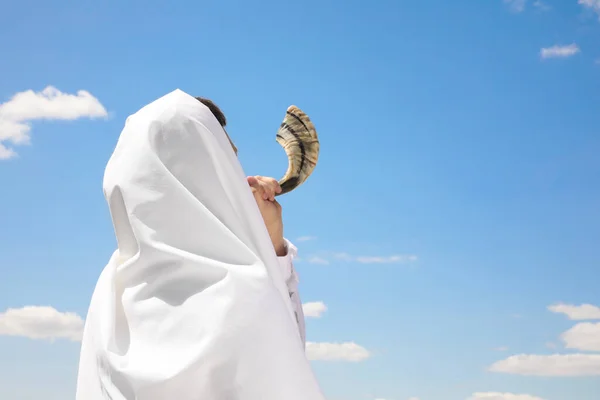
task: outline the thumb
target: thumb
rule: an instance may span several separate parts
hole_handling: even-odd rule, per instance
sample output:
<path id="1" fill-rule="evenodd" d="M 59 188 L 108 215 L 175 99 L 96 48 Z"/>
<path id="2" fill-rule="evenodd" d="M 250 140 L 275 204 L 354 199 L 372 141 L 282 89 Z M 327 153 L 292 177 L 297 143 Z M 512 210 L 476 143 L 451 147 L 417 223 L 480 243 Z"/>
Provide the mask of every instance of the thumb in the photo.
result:
<path id="1" fill-rule="evenodd" d="M 247 179 L 248 184 L 251 186 L 255 186 L 259 184 L 259 182 L 257 178 L 253 176 L 248 176 Z"/>

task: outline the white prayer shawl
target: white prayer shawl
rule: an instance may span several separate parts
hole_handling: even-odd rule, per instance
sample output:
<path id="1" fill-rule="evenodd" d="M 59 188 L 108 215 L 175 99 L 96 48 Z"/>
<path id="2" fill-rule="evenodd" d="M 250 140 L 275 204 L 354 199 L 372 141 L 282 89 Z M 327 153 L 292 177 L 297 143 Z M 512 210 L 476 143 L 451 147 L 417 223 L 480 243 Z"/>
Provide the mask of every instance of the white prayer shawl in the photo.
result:
<path id="1" fill-rule="evenodd" d="M 286 281 L 294 283 L 294 270 L 284 271 L 281 265 L 293 267 L 284 260 L 278 260 L 242 169 L 223 130 L 208 108 L 186 93 L 176 90 L 145 107 L 128 118 L 105 172 L 104 187 L 119 246 L 98 279 L 87 316 L 81 351 L 76 399 L 84 400 L 325 400 L 306 357 L 297 318 Z"/>
<path id="2" fill-rule="evenodd" d="M 293 265 L 293 260 L 297 255 L 297 248 L 286 239 L 285 241 L 288 251 L 286 256 L 278 258 L 281 270 L 282 269 L 292 303 L 303 345 L 305 345 L 306 340 L 305 329 L 305 320 L 301 301 L 298 290 L 298 285 L 299 281 L 298 276 Z"/>

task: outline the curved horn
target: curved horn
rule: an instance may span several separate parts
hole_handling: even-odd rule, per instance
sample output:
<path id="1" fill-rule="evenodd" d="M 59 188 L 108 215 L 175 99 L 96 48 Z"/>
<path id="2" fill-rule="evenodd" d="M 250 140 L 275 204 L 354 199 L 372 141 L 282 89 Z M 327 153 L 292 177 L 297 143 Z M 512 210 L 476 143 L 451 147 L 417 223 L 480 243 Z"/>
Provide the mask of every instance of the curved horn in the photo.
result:
<path id="1" fill-rule="evenodd" d="M 286 115 L 277 133 L 276 140 L 284 149 L 288 157 L 289 164 L 286 174 L 278 181 L 283 191 L 277 195 L 288 193 L 293 190 L 304 182 L 312 173 L 317 163 L 318 159 L 320 146 L 315 128 L 307 115 L 297 107 L 293 105 L 287 108 Z"/>

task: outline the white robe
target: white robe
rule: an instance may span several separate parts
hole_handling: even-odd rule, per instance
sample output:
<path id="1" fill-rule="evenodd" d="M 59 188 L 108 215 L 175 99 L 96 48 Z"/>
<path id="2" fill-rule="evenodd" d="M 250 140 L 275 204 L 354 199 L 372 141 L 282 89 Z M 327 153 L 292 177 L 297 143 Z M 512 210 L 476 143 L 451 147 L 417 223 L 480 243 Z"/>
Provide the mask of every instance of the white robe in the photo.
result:
<path id="1" fill-rule="evenodd" d="M 119 246 L 99 277 L 88 312 L 82 344 L 76 398 L 82 400 L 325 400 L 304 352 L 304 329 L 300 303 L 295 290 L 296 278 L 291 261 L 296 249 L 288 243 L 289 256 L 278 260 L 242 169 L 221 126 L 207 108 L 193 97 L 177 89 L 145 107 L 128 118 L 105 172 L 104 187 Z"/>
<path id="2" fill-rule="evenodd" d="M 297 248 L 286 239 L 285 240 L 288 251 L 286 256 L 278 257 L 279 262 L 284 275 L 284 277 L 293 306 L 294 311 L 302 341 L 304 346 L 306 341 L 305 328 L 305 320 L 302 308 L 301 300 L 299 295 L 298 286 L 299 281 L 298 276 L 293 265 L 293 260 L 297 255 Z"/>

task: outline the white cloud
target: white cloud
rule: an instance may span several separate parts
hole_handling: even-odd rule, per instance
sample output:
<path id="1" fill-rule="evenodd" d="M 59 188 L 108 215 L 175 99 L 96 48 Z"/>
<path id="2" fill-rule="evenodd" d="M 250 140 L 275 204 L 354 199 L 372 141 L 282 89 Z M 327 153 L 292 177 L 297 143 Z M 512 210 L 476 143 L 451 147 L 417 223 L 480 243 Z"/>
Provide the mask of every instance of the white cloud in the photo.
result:
<path id="1" fill-rule="evenodd" d="M 499 347 L 494 348 L 495 351 L 499 351 L 502 352 L 510 350 L 508 346 L 501 346 Z"/>
<path id="2" fill-rule="evenodd" d="M 314 240 L 318 239 L 314 236 L 301 236 L 296 239 L 297 242 L 304 242 Z"/>
<path id="3" fill-rule="evenodd" d="M 362 264 L 381 264 L 404 263 L 414 262 L 418 260 L 417 255 L 402 255 L 380 256 L 352 256 L 347 253 L 333 253 L 332 256 L 334 259 L 346 262 L 356 262 Z M 308 261 L 317 264 L 330 264 L 327 259 L 320 257 L 314 257 Z"/>
<path id="4" fill-rule="evenodd" d="M 584 351 L 600 351 L 600 323 L 579 323 L 562 334 L 561 338 L 564 342 L 566 348 Z"/>
<path id="5" fill-rule="evenodd" d="M 575 354 L 533 355 L 522 354 L 512 356 L 492 364 L 489 368 L 490 371 L 495 372 L 520 375 L 539 376 L 571 377 L 572 376 L 600 376 L 600 355 L 590 354 Z"/>
<path id="6" fill-rule="evenodd" d="M 17 156 L 17 153 L 13 150 L 5 147 L 1 142 L 0 145 L 0 160 L 3 160 L 13 158 Z"/>
<path id="7" fill-rule="evenodd" d="M 327 309 L 326 305 L 322 302 L 320 301 L 318 302 L 309 302 L 305 303 L 302 305 L 303 311 L 305 317 L 320 318 L 322 315 Z"/>
<path id="8" fill-rule="evenodd" d="M 307 342 L 306 347 L 307 356 L 309 360 L 322 361 L 340 361 L 357 362 L 362 361 L 370 357 L 371 355 L 369 351 L 363 347 L 353 342 L 338 343 L 316 342 Z"/>
<path id="9" fill-rule="evenodd" d="M 63 93 L 51 85 L 40 92 L 29 90 L 17 93 L 8 101 L 0 104 L 0 159 L 9 159 L 17 155 L 13 149 L 6 147 L 6 142 L 15 145 L 26 145 L 30 143 L 31 121 L 43 119 L 48 120 L 74 120 L 87 117 L 87 118 L 106 117 L 108 112 L 99 101 L 87 91 L 81 90 L 74 94 Z"/>
<path id="10" fill-rule="evenodd" d="M 479 392 L 475 393 L 470 397 L 466 400 L 544 400 L 543 398 L 531 395 L 525 394 L 502 393 L 498 392 Z"/>
<path id="11" fill-rule="evenodd" d="M 345 253 L 334 253 L 334 258 L 345 261 L 352 261 L 353 259 L 349 254 Z"/>
<path id="12" fill-rule="evenodd" d="M 330 263 L 327 260 L 320 257 L 316 257 L 316 256 L 308 259 L 308 262 L 312 264 L 328 265 Z"/>
<path id="13" fill-rule="evenodd" d="M 395 255 L 389 256 L 384 257 L 378 256 L 366 257 L 364 256 L 356 257 L 356 261 L 360 263 L 367 264 L 375 264 L 390 263 L 413 262 L 417 260 L 417 257 L 413 255 Z"/>
<path id="14" fill-rule="evenodd" d="M 45 306 L 28 306 L 18 309 L 8 309 L 4 313 L 0 313 L 0 335 L 9 336 L 19 336 L 34 339 L 46 339 L 51 340 L 61 338 L 77 341 L 81 340 L 84 324 L 83 319 L 75 313 L 69 312 L 60 312 L 51 307 Z"/>
<path id="15" fill-rule="evenodd" d="M 560 303 L 548 306 L 548 310 L 554 313 L 560 313 L 565 315 L 571 320 L 593 320 L 600 319 L 600 307 L 595 306 L 590 304 L 583 304 L 578 306 Z"/>
<path id="16" fill-rule="evenodd" d="M 519 13 L 525 10 L 526 0 L 504 0 L 504 3 L 508 5 L 511 11 Z"/>
<path id="17" fill-rule="evenodd" d="M 545 59 L 552 58 L 565 58 L 573 56 L 579 53 L 580 49 L 577 44 L 574 43 L 569 45 L 557 45 L 540 49 L 540 56 Z"/>
<path id="18" fill-rule="evenodd" d="M 407 400 L 421 400 L 417 397 L 411 397 Z M 387 400 L 383 398 L 375 398 L 377 399 L 373 399 L 376 400 Z"/>
<path id="19" fill-rule="evenodd" d="M 539 10 L 544 11 L 549 11 L 551 8 L 548 4 L 541 0 L 536 0 L 535 2 L 534 0 L 533 6 Z"/>
<path id="20" fill-rule="evenodd" d="M 578 4 L 579 4 L 586 8 L 590 9 L 600 15 L 600 0 L 578 0 Z"/>

